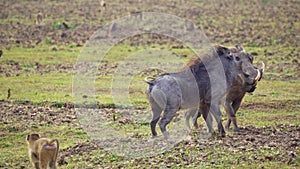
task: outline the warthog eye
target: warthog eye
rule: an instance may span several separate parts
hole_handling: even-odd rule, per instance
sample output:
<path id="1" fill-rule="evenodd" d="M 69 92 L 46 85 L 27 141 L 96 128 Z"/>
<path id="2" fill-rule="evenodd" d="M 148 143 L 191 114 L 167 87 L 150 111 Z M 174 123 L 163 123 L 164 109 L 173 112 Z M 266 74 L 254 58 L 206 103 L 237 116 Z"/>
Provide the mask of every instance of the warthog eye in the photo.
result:
<path id="1" fill-rule="evenodd" d="M 249 74 L 244 73 L 244 75 L 247 79 L 249 76 Z"/>
<path id="2" fill-rule="evenodd" d="M 227 57 L 229 60 L 233 60 L 233 54 L 230 52 L 227 53 Z"/>
<path id="3" fill-rule="evenodd" d="M 248 54 L 247 52 L 247 57 L 248 57 L 251 63 L 253 63 L 253 56 Z"/>
<path id="4" fill-rule="evenodd" d="M 253 57 L 250 57 L 250 62 L 253 63 Z"/>
<path id="5" fill-rule="evenodd" d="M 236 55 L 235 59 L 236 61 L 240 61 L 240 57 L 237 57 Z"/>

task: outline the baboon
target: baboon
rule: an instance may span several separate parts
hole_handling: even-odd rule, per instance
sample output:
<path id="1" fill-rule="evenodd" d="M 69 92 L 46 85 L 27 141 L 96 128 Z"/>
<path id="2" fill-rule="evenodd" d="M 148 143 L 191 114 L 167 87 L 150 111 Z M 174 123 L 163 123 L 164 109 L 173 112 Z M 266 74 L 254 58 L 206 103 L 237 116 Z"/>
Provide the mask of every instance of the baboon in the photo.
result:
<path id="1" fill-rule="evenodd" d="M 49 168 L 52 169 L 56 169 L 56 162 L 59 149 L 59 143 L 57 139 L 40 138 L 40 136 L 41 135 L 33 133 L 35 134 L 31 134 L 27 135 L 26 139 L 28 144 L 28 151 L 30 160 L 35 169 L 45 169 Z"/>
<path id="2" fill-rule="evenodd" d="M 101 12 L 102 10 L 105 11 L 106 9 L 106 0 L 101 0 L 100 4 L 101 8 Z"/>
<path id="3" fill-rule="evenodd" d="M 43 18 L 43 14 L 40 12 L 39 12 L 36 17 L 36 25 L 41 26 L 42 24 Z"/>

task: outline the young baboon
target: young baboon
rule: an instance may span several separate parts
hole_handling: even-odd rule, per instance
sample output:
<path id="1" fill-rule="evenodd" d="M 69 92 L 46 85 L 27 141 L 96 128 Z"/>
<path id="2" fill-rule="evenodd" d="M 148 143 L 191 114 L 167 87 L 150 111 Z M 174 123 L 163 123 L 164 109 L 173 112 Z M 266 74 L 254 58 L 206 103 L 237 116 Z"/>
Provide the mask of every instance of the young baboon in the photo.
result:
<path id="1" fill-rule="evenodd" d="M 29 156 L 31 162 L 35 169 L 45 169 L 49 168 L 52 169 L 56 169 L 56 162 L 59 149 L 59 143 L 57 139 L 40 138 L 39 134 L 28 134 L 26 138 L 28 144 L 28 148 Z"/>
<path id="2" fill-rule="evenodd" d="M 106 0 L 101 0 L 100 4 L 101 8 L 101 12 L 102 10 L 105 11 L 106 9 Z"/>
<path id="3" fill-rule="evenodd" d="M 42 24 L 43 18 L 43 14 L 40 12 L 39 12 L 36 17 L 36 25 L 41 26 Z"/>

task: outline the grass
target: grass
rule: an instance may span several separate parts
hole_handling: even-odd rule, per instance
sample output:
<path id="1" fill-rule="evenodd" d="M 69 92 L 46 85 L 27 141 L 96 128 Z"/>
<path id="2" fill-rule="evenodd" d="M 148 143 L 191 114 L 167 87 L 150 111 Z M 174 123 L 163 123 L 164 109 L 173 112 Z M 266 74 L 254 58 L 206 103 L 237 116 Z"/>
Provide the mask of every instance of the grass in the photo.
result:
<path id="1" fill-rule="evenodd" d="M 7 91 L 10 87 L 11 91 L 11 95 L 10 99 L 15 100 L 28 100 L 35 103 L 48 102 L 70 102 L 73 100 L 72 95 L 72 78 L 71 74 L 67 74 L 49 73 L 51 74 L 39 75 L 35 74 L 28 76 L 28 75 L 13 77 L 0 77 L 1 92 L 0 99 L 7 99 Z M 9 83 L 6 82 L 8 79 Z"/>
<path id="2" fill-rule="evenodd" d="M 61 63 L 68 64 L 68 63 L 72 64 L 76 63 L 77 58 L 80 50 L 80 48 L 71 49 L 67 47 L 63 46 L 58 47 L 58 51 L 54 51 L 53 52 L 52 47 L 57 47 L 54 45 L 45 45 L 41 44 L 35 48 L 15 48 L 8 50 L 4 50 L 2 51 L 6 54 L 1 58 L 0 63 L 10 62 L 9 61 L 19 62 L 24 65 L 26 64 L 30 65 L 34 65 L 37 61 L 41 64 L 53 65 Z"/>
<path id="3" fill-rule="evenodd" d="M 265 108 L 253 108 L 242 107 L 237 114 L 240 126 L 253 125 L 258 127 L 275 126 L 278 124 L 299 124 L 299 111 L 294 107 L 299 105 L 284 106 L 281 111 L 281 105 L 289 101 L 297 102 L 299 97 L 299 93 L 290 91 L 295 91 L 299 90 L 299 80 L 269 80 L 267 78 L 260 81 L 257 89 L 253 95 L 247 95 L 244 99 L 243 105 L 254 104 L 262 104 L 266 106 Z M 9 87 L 11 90 L 11 100 L 18 104 L 24 102 L 38 104 L 51 104 L 57 107 L 63 107 L 63 103 L 68 102 L 73 102 L 72 90 L 73 75 L 71 69 L 66 72 L 51 71 L 43 74 L 21 72 L 20 76 L 15 76 L 9 77 L 1 76 L 0 81 L 1 99 L 6 100 L 7 94 L 6 92 Z M 2 161 L 6 167 L 15 167 L 11 158 L 15 152 L 20 152 L 16 158 L 21 162 L 18 166 L 27 166 L 28 164 L 26 145 L 23 141 L 28 131 L 41 133 L 48 137 L 61 138 L 61 149 L 65 149 L 72 146 L 77 143 L 84 142 L 90 139 L 88 135 L 80 129 L 75 129 L 66 125 L 54 126 L 41 123 L 42 126 L 23 131 L 19 130 L 23 127 L 18 125 L 18 119 L 11 119 L 13 123 L 10 125 L 0 125 L 1 132 L 8 131 L 7 136 L 2 138 L 0 152 Z M 60 50 L 56 51 L 50 51 L 46 44 L 40 48 L 30 49 L 17 48 L 6 52 L 6 57 L 1 60 L 2 63 L 13 62 L 18 62 L 25 68 L 35 69 L 35 62 L 47 65 L 68 64 L 72 64 L 76 63 L 76 58 L 79 53 L 80 49 L 76 48 L 70 50 L 64 47 Z M 230 149 L 223 149 L 218 146 L 214 146 L 207 149 L 201 150 L 201 154 L 211 154 L 206 157 L 205 161 L 198 165 L 189 164 L 189 168 L 199 167 L 206 168 L 226 168 L 234 165 L 238 168 L 257 168 L 257 164 L 244 162 L 239 164 L 239 159 L 247 158 L 251 159 L 254 156 L 252 151 L 244 153 L 234 149 L 234 153 L 226 154 Z M 128 160 L 113 155 L 105 156 L 106 153 L 102 150 L 93 150 L 88 153 L 92 159 L 85 163 L 86 157 L 79 154 L 73 156 L 67 159 L 67 165 L 60 166 L 60 168 L 92 168 L 96 165 L 110 166 L 114 168 L 119 166 L 119 160 Z M 128 90 L 130 103 L 137 108 L 148 108 L 148 102 L 144 92 L 147 85 L 143 82 L 143 78 L 137 74 L 130 77 L 129 87 L 123 90 Z M 95 83 L 96 99 L 98 103 L 104 107 L 115 103 L 111 94 L 111 88 L 116 77 L 113 75 L 97 76 Z M 142 49 L 129 46 L 126 44 L 121 44 L 112 49 L 104 59 L 107 63 L 123 61 L 128 55 Z M 166 158 L 173 158 L 174 163 L 169 166 L 173 168 L 181 168 L 186 165 L 174 156 L 175 150 L 171 150 L 165 154 Z M 259 164 L 262 166 L 268 167 L 288 168 L 289 165 L 273 161 L 269 161 Z M 199 155 L 199 150 L 193 147 L 183 151 L 186 158 L 193 158 Z M 276 151 L 272 150 L 257 149 L 257 156 L 273 156 Z M 128 132 L 137 131 L 135 125 L 120 126 L 117 124 L 112 124 L 115 128 L 122 129 Z M 181 50 L 175 48 L 173 52 L 190 57 L 192 53 L 185 49 Z M 249 46 L 245 50 L 261 53 L 264 49 Z M 140 131 L 147 131 L 149 122 L 147 126 L 140 125 Z M 133 167 L 137 164 L 129 159 L 127 165 Z M 272 104 L 276 103 L 274 108 L 270 108 L 267 104 Z M 116 84 L 115 88 L 122 87 L 123 84 Z M 274 57 L 273 61 L 280 60 L 280 58 Z M 269 72 L 264 75 L 268 76 L 274 72 Z M 158 166 L 163 167 L 167 164 L 158 164 Z M 181 60 L 186 60 L 186 57 L 182 57 Z M 221 160 L 215 161 L 216 158 L 221 158 Z M 257 58 L 258 61 L 264 58 Z M 49 132 L 54 134 L 47 134 Z"/>
<path id="4" fill-rule="evenodd" d="M 73 79 L 72 68 L 67 73 L 51 72 L 40 75 L 35 73 L 31 74 L 23 73 L 19 76 L 8 77 L 2 76 L 0 78 L 0 91 L 1 89 L 0 98 L 6 100 L 8 88 L 11 88 L 11 99 L 16 100 L 29 100 L 33 102 L 72 102 L 72 87 Z M 1 60 L 2 63 L 9 62 L 18 62 L 24 67 L 34 69 L 33 65 L 37 62 L 48 65 L 56 65 L 60 63 L 67 64 L 75 64 L 79 49 L 74 49 L 78 52 L 64 50 L 56 52 L 48 51 L 45 52 L 41 49 L 16 49 L 11 52 L 7 51 L 7 56 Z M 266 101 L 274 101 L 273 97 L 280 100 L 285 99 L 287 100 L 296 98 L 300 96 L 295 92 L 291 93 L 290 91 L 295 91 L 299 90 L 298 80 L 287 81 L 277 80 L 273 80 L 271 81 L 263 79 L 259 84 L 254 96 L 248 97 L 245 98 L 245 102 L 252 101 L 255 99 Z M 96 97 L 100 104 L 112 104 L 113 100 L 111 96 L 111 87 L 118 84 L 113 84 L 113 79 L 117 78 L 113 75 L 108 75 L 104 76 L 102 75 L 96 78 L 95 85 Z M 143 81 L 143 77 L 136 75 L 125 75 L 131 78 L 133 78 L 130 83 L 128 89 L 124 88 L 124 90 L 129 90 L 131 103 L 136 104 L 145 104 L 147 101 L 144 93 L 147 86 Z M 120 47 L 116 47 L 104 58 L 105 62 L 118 62 L 125 56 L 131 53 L 121 53 L 124 51 L 119 48 L 127 48 L 123 45 Z M 134 47 L 129 47 L 133 54 L 136 49 L 131 49 Z M 258 51 L 249 47 L 248 51 Z M 271 73 L 266 70 L 266 76 Z M 267 95 L 267 97 L 261 97 L 258 95 Z M 260 52 L 265 49 L 261 49 L 257 52 Z M 23 50 L 22 55 L 19 50 Z M 258 62 L 262 58 L 257 58 Z M 285 85 L 285 89 L 281 87 Z M 178 48 L 173 52 L 178 51 Z M 185 49 L 181 52 L 187 51 Z"/>

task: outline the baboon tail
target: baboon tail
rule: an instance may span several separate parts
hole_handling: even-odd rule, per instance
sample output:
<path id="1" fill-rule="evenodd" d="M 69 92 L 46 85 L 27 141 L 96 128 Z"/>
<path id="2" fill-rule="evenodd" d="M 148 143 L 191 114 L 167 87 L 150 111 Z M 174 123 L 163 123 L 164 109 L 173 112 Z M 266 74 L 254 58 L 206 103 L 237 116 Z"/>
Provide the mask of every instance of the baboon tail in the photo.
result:
<path id="1" fill-rule="evenodd" d="M 56 146 L 56 153 L 54 157 L 54 160 L 56 160 L 58 155 L 59 147 L 59 143 L 58 139 L 53 139 L 48 143 L 50 144 L 54 144 L 55 142 Z"/>
<path id="2" fill-rule="evenodd" d="M 58 139 L 54 139 L 54 141 L 55 141 L 57 146 L 57 150 L 55 156 L 55 160 L 56 162 L 57 158 L 59 150 L 59 144 Z"/>

